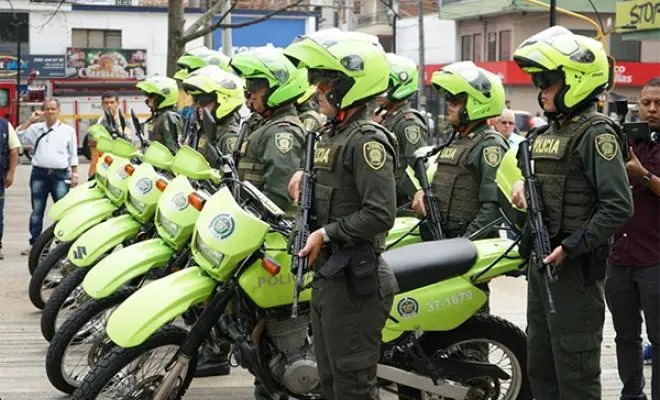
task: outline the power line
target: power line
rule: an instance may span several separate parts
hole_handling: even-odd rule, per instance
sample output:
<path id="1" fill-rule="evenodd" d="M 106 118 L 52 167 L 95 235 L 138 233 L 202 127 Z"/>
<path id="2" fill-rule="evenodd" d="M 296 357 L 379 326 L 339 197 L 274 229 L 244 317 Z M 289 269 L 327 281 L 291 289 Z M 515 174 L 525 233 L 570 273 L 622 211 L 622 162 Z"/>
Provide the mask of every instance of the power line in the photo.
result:
<path id="1" fill-rule="evenodd" d="M 46 21 L 42 24 L 40 28 L 40 32 L 42 32 L 46 25 L 48 25 L 53 19 L 60 9 L 65 0 L 60 0 L 57 5 L 56 9 L 50 14 Z"/>

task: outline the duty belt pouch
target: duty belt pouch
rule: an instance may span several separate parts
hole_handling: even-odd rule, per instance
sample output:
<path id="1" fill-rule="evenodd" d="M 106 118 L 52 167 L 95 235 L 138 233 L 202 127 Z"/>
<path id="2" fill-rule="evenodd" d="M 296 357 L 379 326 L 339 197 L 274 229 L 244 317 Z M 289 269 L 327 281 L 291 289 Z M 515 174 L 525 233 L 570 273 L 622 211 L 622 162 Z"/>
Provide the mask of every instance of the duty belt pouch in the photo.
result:
<path id="1" fill-rule="evenodd" d="M 360 296 L 366 296 L 378 291 L 379 287 L 378 274 L 378 259 L 371 245 L 361 245 L 354 248 L 349 267 L 346 272 L 349 285 L 353 292 Z"/>

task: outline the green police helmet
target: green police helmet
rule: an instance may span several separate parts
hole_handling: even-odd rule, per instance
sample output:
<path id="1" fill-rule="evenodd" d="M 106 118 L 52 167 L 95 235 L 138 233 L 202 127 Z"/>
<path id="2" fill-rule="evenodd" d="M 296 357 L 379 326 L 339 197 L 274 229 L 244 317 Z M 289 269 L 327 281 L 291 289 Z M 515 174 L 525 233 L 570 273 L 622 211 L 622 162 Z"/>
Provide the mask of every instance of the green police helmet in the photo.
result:
<path id="1" fill-rule="evenodd" d="M 501 115 L 504 108 L 505 102 L 505 91 L 500 78 L 496 75 L 476 65 L 470 61 L 466 61 L 450 64 L 432 74 L 431 83 L 438 91 L 448 93 L 451 97 L 466 95 L 466 103 L 461 113 L 461 123 L 467 123 Z"/>
<path id="2" fill-rule="evenodd" d="M 266 98 L 266 106 L 273 108 L 278 107 L 289 102 L 294 101 L 303 94 L 304 94 L 308 86 L 305 74 L 299 72 L 292 62 L 285 57 L 281 49 L 277 49 L 273 47 L 261 47 L 235 55 L 231 60 L 230 65 L 239 76 L 247 81 L 254 79 L 266 80 L 269 88 Z M 248 81 L 245 86 L 248 87 Z"/>
<path id="3" fill-rule="evenodd" d="M 559 112 L 566 113 L 592 101 L 610 85 L 613 73 L 610 68 L 606 52 L 602 45 L 599 41 L 583 36 L 574 34 L 564 26 L 553 26 L 525 40 L 514 53 L 514 61 L 526 72 L 531 74 L 536 85 L 540 87 L 544 86 L 543 78 L 554 72 L 564 81 L 563 89 L 555 96 L 555 106 Z"/>
<path id="4" fill-rule="evenodd" d="M 192 96 L 212 95 L 216 101 L 217 105 L 214 110 L 215 117 L 219 120 L 231 114 L 242 106 L 244 99 L 243 87 L 240 78 L 224 70 L 216 65 L 208 65 L 192 72 L 182 83 L 185 91 Z"/>
<path id="5" fill-rule="evenodd" d="M 187 78 L 190 72 L 194 71 L 207 65 L 215 65 L 227 71 L 232 71 L 229 66 L 230 58 L 225 55 L 221 52 L 212 50 L 204 46 L 202 46 L 188 51 L 177 60 L 178 69 L 173 78 L 181 81 Z"/>
<path id="6" fill-rule="evenodd" d="M 333 96 L 325 96 L 333 98 L 338 109 L 343 109 L 353 105 L 360 105 L 388 90 L 389 64 L 384 51 L 374 36 L 355 32 L 347 33 L 336 31 L 329 35 L 327 31 L 320 31 L 314 34 L 300 37 L 285 49 L 285 54 L 300 67 L 308 67 L 310 83 L 315 84 L 320 83 L 322 79 L 331 79 L 333 89 Z"/>
<path id="7" fill-rule="evenodd" d="M 177 103 L 179 93 L 176 81 L 171 78 L 159 76 L 154 76 L 137 83 L 136 87 L 147 95 L 156 95 L 157 99 L 156 103 L 157 109 L 164 109 L 173 106 Z"/>
<path id="8" fill-rule="evenodd" d="M 388 91 L 388 98 L 392 101 L 401 101 L 406 99 L 417 92 L 419 81 L 419 76 L 417 64 L 408 58 L 391 53 L 387 53 L 390 69 L 389 81 L 390 87 Z"/>

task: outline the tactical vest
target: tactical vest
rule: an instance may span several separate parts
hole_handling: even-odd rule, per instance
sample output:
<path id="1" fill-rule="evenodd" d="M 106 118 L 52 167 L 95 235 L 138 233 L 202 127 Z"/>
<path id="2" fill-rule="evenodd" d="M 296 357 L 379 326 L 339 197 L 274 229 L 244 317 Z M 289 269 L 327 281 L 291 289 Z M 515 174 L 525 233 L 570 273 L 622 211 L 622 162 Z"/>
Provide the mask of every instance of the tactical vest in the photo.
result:
<path id="1" fill-rule="evenodd" d="M 341 133 L 334 135 L 323 134 L 321 141 L 317 143 L 315 150 L 314 167 L 316 177 L 313 207 L 316 229 L 326 224 L 357 211 L 362 205 L 358 189 L 355 184 L 354 172 L 343 167 L 346 152 L 351 150 L 351 144 L 357 135 L 366 134 L 383 144 L 394 160 L 396 155 L 388 137 L 389 133 L 382 126 L 367 120 L 358 120 L 343 128 Z M 372 243 L 379 253 L 384 250 L 386 232 L 374 238 Z"/>
<path id="2" fill-rule="evenodd" d="M 603 123 L 614 125 L 609 118 L 599 113 L 592 111 L 577 116 L 568 121 L 556 131 L 551 128 L 533 139 L 531 146 L 531 154 L 534 161 L 534 171 L 541 185 L 545 215 L 547 219 L 548 229 L 551 238 L 561 234 L 570 234 L 585 223 L 591 217 L 596 199 L 595 191 L 585 175 L 585 168 L 576 153 L 582 137 L 592 126 Z"/>
<path id="3" fill-rule="evenodd" d="M 221 124 L 217 125 L 212 137 L 208 137 L 205 133 L 201 135 L 198 144 L 198 151 L 201 151 L 212 167 L 219 168 L 219 160 L 216 153 L 210 149 L 212 145 L 222 155 L 227 155 L 231 153 L 236 142 L 236 136 L 239 130 L 239 119 L 238 115 L 230 115 Z M 225 148 L 221 145 L 225 142 Z"/>
<path id="4" fill-rule="evenodd" d="M 470 169 L 467 164 L 468 157 L 472 150 L 482 141 L 498 134 L 490 129 L 481 133 L 457 137 L 453 143 L 442 150 L 437 157 L 438 167 L 432 183 L 432 190 L 439 197 L 441 215 L 444 227 L 448 234 L 452 236 L 460 236 L 477 215 L 481 207 L 479 199 L 480 181 L 478 173 Z"/>
<path id="5" fill-rule="evenodd" d="M 9 142 L 9 131 L 8 120 L 0 117 L 0 186 L 1 186 L 0 190 L 4 191 L 4 184 L 8 170 L 9 164 L 9 148 L 8 150 Z"/>
<path id="6" fill-rule="evenodd" d="M 285 115 L 284 117 L 262 123 L 258 128 L 247 136 L 242 144 L 240 161 L 237 167 L 240 179 L 244 179 L 249 181 L 259 189 L 263 189 L 264 183 L 263 161 L 262 156 L 263 152 L 262 143 L 264 139 L 264 135 L 275 125 L 286 127 L 291 130 L 292 125 L 297 133 L 293 133 L 300 135 L 306 130 L 296 115 Z M 301 136 L 300 141 L 304 143 L 304 137 Z"/>
<path id="7" fill-rule="evenodd" d="M 173 111 L 167 110 L 168 111 L 163 111 L 157 114 L 154 119 L 150 122 L 149 127 L 149 139 L 152 141 L 156 141 L 162 144 L 165 144 L 164 135 L 163 131 L 165 124 L 170 124 L 170 114 L 174 114 L 176 119 L 181 117 Z M 169 126 L 170 131 L 174 136 L 174 140 L 177 144 L 179 143 L 178 130 L 173 126 Z"/>
<path id="8" fill-rule="evenodd" d="M 402 107 L 393 115 L 391 120 L 385 119 L 384 124 L 383 124 L 386 128 L 397 136 L 397 141 L 400 138 L 399 133 L 403 127 L 398 127 L 407 119 L 406 114 L 411 113 L 415 116 L 422 125 L 427 126 L 425 117 L 418 111 L 409 107 Z M 399 146 L 397 149 L 397 167 L 395 170 L 395 177 L 398 183 L 405 174 L 407 163 L 401 142 L 399 141 Z"/>
<path id="9" fill-rule="evenodd" d="M 317 132 L 322 128 L 323 124 L 322 117 L 317 111 L 313 110 L 307 110 L 298 114 L 299 118 L 305 127 L 308 131 Z"/>

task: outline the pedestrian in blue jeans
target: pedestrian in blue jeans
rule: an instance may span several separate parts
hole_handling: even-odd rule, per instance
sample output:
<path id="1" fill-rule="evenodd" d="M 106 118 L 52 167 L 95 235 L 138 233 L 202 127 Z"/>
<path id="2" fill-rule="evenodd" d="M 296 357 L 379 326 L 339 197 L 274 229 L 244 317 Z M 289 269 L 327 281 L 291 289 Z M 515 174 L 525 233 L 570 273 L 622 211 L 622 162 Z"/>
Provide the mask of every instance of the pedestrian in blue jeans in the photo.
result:
<path id="1" fill-rule="evenodd" d="M 60 111 L 59 102 L 55 99 L 50 99 L 43 103 L 42 111 L 35 111 L 27 122 L 18 127 L 18 131 L 22 143 L 33 147 L 32 168 L 30 180 L 32 211 L 29 224 L 30 236 L 30 247 L 20 254 L 28 255 L 31 247 L 43 229 L 43 219 L 49 194 L 55 203 L 66 194 L 70 187 L 75 187 L 78 183 L 78 175 L 77 171 L 78 163 L 76 135 L 72 127 L 59 121 Z"/>

